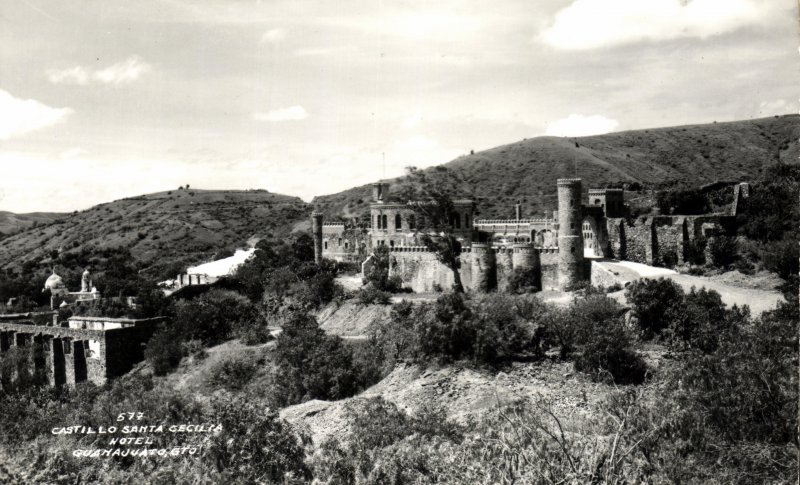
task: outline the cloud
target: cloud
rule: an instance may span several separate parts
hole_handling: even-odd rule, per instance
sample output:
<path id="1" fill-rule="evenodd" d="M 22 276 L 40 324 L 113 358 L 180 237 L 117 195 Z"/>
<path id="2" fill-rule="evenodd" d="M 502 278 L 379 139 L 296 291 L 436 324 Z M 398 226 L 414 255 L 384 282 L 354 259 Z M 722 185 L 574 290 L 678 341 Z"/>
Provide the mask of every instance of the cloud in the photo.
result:
<path id="1" fill-rule="evenodd" d="M 81 66 L 76 66 L 66 69 L 61 70 L 51 69 L 46 72 L 48 80 L 54 84 L 67 84 L 86 85 L 92 82 L 107 84 L 118 85 L 130 83 L 137 80 L 144 74 L 150 71 L 152 67 L 137 56 L 133 56 L 125 60 L 114 64 L 106 68 L 92 71 Z"/>
<path id="2" fill-rule="evenodd" d="M 62 122 L 74 111 L 70 108 L 53 108 L 31 99 L 22 99 L 16 98 L 4 90 L 0 90 L 0 128 L 0 140 L 4 140 Z"/>
<path id="3" fill-rule="evenodd" d="M 151 70 L 151 66 L 143 61 L 137 56 L 133 56 L 121 62 L 114 64 L 106 69 L 95 71 L 92 77 L 96 80 L 103 83 L 116 85 L 129 83 L 135 81 L 143 74 Z"/>
<path id="4" fill-rule="evenodd" d="M 590 115 L 572 114 L 567 117 L 556 121 L 548 125 L 545 135 L 552 136 L 587 136 L 603 134 L 613 131 L 620 125 L 617 120 L 604 117 L 600 115 Z"/>
<path id="5" fill-rule="evenodd" d="M 776 100 L 760 102 L 757 112 L 758 116 L 780 115 L 792 113 L 793 114 L 798 112 L 797 106 L 794 102 L 789 102 L 784 99 L 778 99 Z"/>
<path id="6" fill-rule="evenodd" d="M 541 41 L 560 49 L 581 50 L 612 46 L 643 41 L 655 41 L 689 37 L 694 38 L 705 38 L 733 31 L 745 26 L 761 23 L 765 18 L 767 6 L 755 0 L 574 0 L 572 4 L 556 13 L 553 24 L 541 33 Z"/>
<path id="7" fill-rule="evenodd" d="M 273 110 L 263 113 L 254 113 L 252 118 L 257 121 L 278 122 L 282 121 L 299 120 L 306 119 L 309 115 L 302 106 L 294 106 L 290 107 Z"/>
<path id="8" fill-rule="evenodd" d="M 286 31 L 280 28 L 274 28 L 267 31 L 262 35 L 261 40 L 262 43 L 277 44 L 285 40 L 286 36 Z"/>
<path id="9" fill-rule="evenodd" d="M 71 68 L 62 70 L 54 70 L 52 69 L 47 71 L 47 76 L 49 81 L 54 84 L 74 84 L 83 85 L 87 84 L 90 78 L 90 74 L 83 68 L 79 66 L 76 66 Z"/>

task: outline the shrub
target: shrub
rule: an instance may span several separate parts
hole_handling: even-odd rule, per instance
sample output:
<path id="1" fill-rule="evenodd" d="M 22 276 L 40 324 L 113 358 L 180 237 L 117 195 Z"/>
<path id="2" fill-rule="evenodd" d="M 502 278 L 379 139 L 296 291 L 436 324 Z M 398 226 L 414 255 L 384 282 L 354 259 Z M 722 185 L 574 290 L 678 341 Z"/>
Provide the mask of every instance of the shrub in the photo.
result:
<path id="1" fill-rule="evenodd" d="M 677 265 L 678 261 L 678 257 L 677 252 L 673 250 L 669 250 L 664 252 L 661 256 L 661 263 L 664 267 L 669 268 L 673 268 Z"/>
<path id="2" fill-rule="evenodd" d="M 369 283 L 364 287 L 356 291 L 355 296 L 359 304 L 363 305 L 376 304 L 385 305 L 390 303 L 391 295 L 390 293 L 381 290 Z"/>
<path id="3" fill-rule="evenodd" d="M 737 260 L 738 256 L 737 244 L 736 239 L 728 236 L 720 235 L 710 240 L 708 249 L 712 258 L 714 266 L 726 268 Z"/>
<path id="4" fill-rule="evenodd" d="M 328 335 L 321 329 L 314 318 L 306 314 L 296 313 L 289 318 L 283 326 L 283 330 L 276 340 L 275 357 L 274 362 L 276 367 L 271 398 L 276 405 L 281 406 L 298 403 L 311 399 L 338 399 L 349 396 L 358 390 L 356 377 L 357 373 L 353 367 L 352 354 L 339 337 Z"/>
<path id="5" fill-rule="evenodd" d="M 178 302 L 175 306 L 175 312 L 174 325 L 185 339 L 199 339 L 206 345 L 213 345 L 230 338 L 234 329 L 244 328 L 256 321 L 260 318 L 256 308 L 248 299 L 235 292 L 223 290 L 212 290 L 191 300 Z"/>
<path id="6" fill-rule="evenodd" d="M 151 366 L 155 375 L 164 375 L 168 373 L 179 364 L 183 355 L 182 351 L 181 342 L 182 337 L 174 327 L 161 327 L 148 342 L 144 354 L 146 359 Z"/>
<path id="7" fill-rule="evenodd" d="M 584 345 L 574 364 L 576 370 L 587 373 L 595 380 L 605 380 L 606 375 L 609 375 L 615 384 L 639 384 L 644 381 L 647 373 L 647 367 L 644 361 L 630 346 L 624 330 L 620 325 L 605 327 L 600 332 L 596 333 L 591 341 Z"/>
<path id="8" fill-rule="evenodd" d="M 540 287 L 538 280 L 538 272 L 533 268 L 514 268 L 508 280 L 508 291 L 515 293 L 530 293 L 538 291 Z"/>
<path id="9" fill-rule="evenodd" d="M 664 278 L 656 279 L 642 279 L 631 282 L 628 286 L 625 293 L 626 299 L 632 307 L 632 315 L 636 319 L 643 338 L 650 339 L 659 334 L 675 319 L 675 314 L 683 304 L 684 294 L 680 286 L 671 280 Z"/>
<path id="10" fill-rule="evenodd" d="M 250 360 L 245 358 L 229 358 L 218 361 L 211 367 L 209 381 L 213 385 L 223 387 L 230 390 L 236 390 L 241 389 L 247 385 L 255 374 L 257 369 L 256 364 Z"/>
<path id="11" fill-rule="evenodd" d="M 684 260 L 688 263 L 695 265 L 704 265 L 706 262 L 706 256 L 705 252 L 707 241 L 704 237 L 699 237 L 687 240 L 684 244 Z"/>

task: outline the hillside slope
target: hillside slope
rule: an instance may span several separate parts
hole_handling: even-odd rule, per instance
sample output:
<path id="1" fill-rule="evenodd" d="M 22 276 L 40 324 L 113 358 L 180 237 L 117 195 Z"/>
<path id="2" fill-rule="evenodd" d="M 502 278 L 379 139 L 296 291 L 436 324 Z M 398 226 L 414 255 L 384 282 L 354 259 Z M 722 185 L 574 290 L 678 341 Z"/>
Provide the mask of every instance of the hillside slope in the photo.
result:
<path id="1" fill-rule="evenodd" d="M 27 229 L 0 242 L 0 267 L 19 266 L 25 261 L 41 261 L 56 252 L 75 251 L 89 247 L 102 248 L 128 247 L 135 258 L 146 266 L 164 267 L 174 263 L 186 265 L 206 260 L 222 249 L 246 246 L 249 239 L 272 234 L 279 237 L 287 234 L 298 220 L 307 217 L 310 209 L 301 199 L 263 191 L 209 191 L 191 189 L 149 194 L 98 205 L 89 209 L 61 217 L 50 224 Z"/>
<path id="2" fill-rule="evenodd" d="M 0 233 L 5 234 L 11 234 L 23 229 L 28 228 L 34 225 L 45 225 L 53 222 L 58 218 L 67 215 L 62 213 L 37 212 L 18 214 L 5 211 L 0 211 Z"/>
<path id="3" fill-rule="evenodd" d="M 539 214 L 556 208 L 556 179 L 577 176 L 584 180 L 584 189 L 616 183 L 638 183 L 647 187 L 667 186 L 673 184 L 701 185 L 720 180 L 757 180 L 764 167 L 777 162 L 796 163 L 800 154 L 800 115 L 787 115 L 753 120 L 630 131 L 578 138 L 541 137 L 523 140 L 461 157 L 427 171 L 450 173 L 459 176 L 465 181 L 459 186 L 463 196 L 477 200 L 481 217 L 511 217 L 516 200 L 522 200 L 525 215 Z M 312 203 L 329 217 L 364 213 L 371 199 L 370 186 L 361 186 L 339 193 L 315 198 Z"/>

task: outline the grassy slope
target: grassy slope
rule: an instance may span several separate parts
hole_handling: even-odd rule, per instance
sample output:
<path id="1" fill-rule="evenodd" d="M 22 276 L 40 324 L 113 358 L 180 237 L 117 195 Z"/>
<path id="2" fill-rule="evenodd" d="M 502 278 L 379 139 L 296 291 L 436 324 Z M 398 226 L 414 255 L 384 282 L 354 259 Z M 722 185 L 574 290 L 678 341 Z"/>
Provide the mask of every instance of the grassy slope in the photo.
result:
<path id="1" fill-rule="evenodd" d="M 45 225 L 51 223 L 58 218 L 66 215 L 61 213 L 37 212 L 20 214 L 4 211 L 0 211 L 0 233 L 5 234 L 11 234 L 31 226 L 36 223 L 39 225 Z"/>
<path id="2" fill-rule="evenodd" d="M 697 186 L 719 180 L 756 180 L 764 167 L 779 161 L 796 164 L 800 153 L 800 115 L 788 115 L 754 120 L 631 131 L 579 138 L 538 137 L 521 141 L 460 157 L 444 165 L 428 170 L 441 172 L 443 167 L 462 176 L 465 181 L 461 188 L 464 194 L 477 200 L 481 217 L 510 217 L 513 213 L 513 203 L 522 199 L 525 215 L 539 214 L 556 208 L 555 194 L 557 178 L 580 176 L 584 181 L 584 189 L 616 182 L 637 182 L 652 186 L 677 182 Z M 361 186 L 339 193 L 315 198 L 313 203 L 329 217 L 365 212 L 371 199 L 370 186 Z"/>
<path id="3" fill-rule="evenodd" d="M 147 265 L 157 264 L 164 265 L 172 261 L 195 262 L 208 258 L 221 248 L 244 246 L 250 238 L 273 234 L 278 237 L 287 234 L 298 220 L 306 218 L 310 209 L 300 198 L 260 191 L 209 191 L 193 189 L 189 191 L 162 192 L 123 199 L 93 207 L 87 210 L 63 216 L 50 225 L 27 229 L 0 242 L 0 266 L 18 265 L 27 260 L 42 260 L 52 251 L 76 251 L 83 247 L 93 246 L 100 248 L 124 246 L 130 248 L 133 256 Z"/>

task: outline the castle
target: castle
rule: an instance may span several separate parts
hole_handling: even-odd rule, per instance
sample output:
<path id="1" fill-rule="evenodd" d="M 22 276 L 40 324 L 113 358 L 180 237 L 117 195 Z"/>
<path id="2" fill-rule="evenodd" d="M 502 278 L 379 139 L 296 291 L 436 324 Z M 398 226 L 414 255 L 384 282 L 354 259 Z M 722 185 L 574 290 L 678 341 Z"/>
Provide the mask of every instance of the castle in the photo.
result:
<path id="1" fill-rule="evenodd" d="M 736 216 L 749 192 L 747 183 L 734 184 L 734 202 L 726 213 L 684 216 L 662 215 L 630 217 L 622 188 L 589 189 L 584 204 L 581 178 L 557 180 L 558 208 L 551 217 L 523 218 L 519 203 L 515 208 L 515 219 L 473 219 L 475 204 L 470 200 L 454 200 L 449 229 L 462 245 L 459 274 L 465 288 L 477 292 L 504 291 L 515 269 L 526 269 L 533 274 L 533 285 L 540 289 L 566 291 L 588 281 L 603 283 L 603 274 L 590 263 L 595 258 L 612 258 L 654 265 L 683 264 L 688 244 L 701 238 L 709 241 L 721 234 L 733 233 Z M 387 246 L 390 254 L 390 271 L 401 278 L 404 285 L 416 292 L 429 292 L 438 287 L 449 288 L 453 283 L 453 271 L 437 261 L 435 254 L 418 243 L 418 217 L 410 204 L 388 201 L 388 183 L 375 183 L 373 187 L 373 201 L 370 206 L 370 222 L 365 235 L 349 231 L 344 222 L 324 223 L 322 213 L 312 213 L 312 234 L 317 262 L 324 258 L 340 261 L 357 262 L 376 247 Z M 368 269 L 371 257 L 367 256 L 362 266 Z M 707 261 L 713 256 L 707 252 Z"/>

